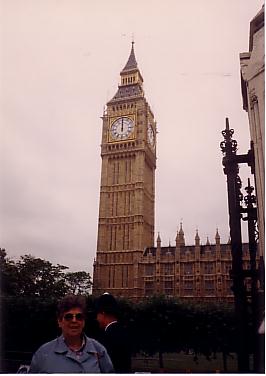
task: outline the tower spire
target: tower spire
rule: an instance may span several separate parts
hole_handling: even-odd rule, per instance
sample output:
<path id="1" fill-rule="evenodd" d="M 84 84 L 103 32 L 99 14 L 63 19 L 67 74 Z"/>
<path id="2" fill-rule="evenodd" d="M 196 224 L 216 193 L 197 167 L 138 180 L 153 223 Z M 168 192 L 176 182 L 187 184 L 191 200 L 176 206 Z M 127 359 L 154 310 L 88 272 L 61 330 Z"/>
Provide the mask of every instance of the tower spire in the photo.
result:
<path id="1" fill-rule="evenodd" d="M 184 230 L 183 232 L 182 221 L 180 224 L 179 237 L 179 241 L 180 245 L 183 245 L 181 246 L 185 245 Z"/>
<path id="2" fill-rule="evenodd" d="M 110 104 L 115 101 L 119 101 L 122 99 L 128 98 L 133 99 L 134 97 L 143 98 L 144 96 L 144 92 L 142 87 L 143 83 L 143 79 L 138 67 L 135 55 L 134 48 L 134 41 L 132 41 L 131 51 L 128 59 L 126 64 L 123 69 L 120 73 L 120 84 L 118 87 L 118 91 L 108 104 Z"/>
<path id="3" fill-rule="evenodd" d="M 200 244 L 200 238 L 198 233 L 198 229 L 196 229 L 195 244 L 198 245 Z"/>
<path id="4" fill-rule="evenodd" d="M 161 241 L 160 234 L 158 231 L 157 242 L 157 248 L 160 248 L 161 246 Z"/>
<path id="5" fill-rule="evenodd" d="M 220 236 L 218 231 L 218 227 L 216 230 L 215 241 L 216 239 L 216 244 L 219 243 L 220 243 Z"/>
<path id="6" fill-rule="evenodd" d="M 137 63 L 134 50 L 134 40 L 132 40 L 131 45 L 132 43 L 131 50 L 131 51 L 127 62 L 121 73 L 124 72 L 131 71 L 129 70 L 134 70 L 138 69 L 137 64 Z"/>

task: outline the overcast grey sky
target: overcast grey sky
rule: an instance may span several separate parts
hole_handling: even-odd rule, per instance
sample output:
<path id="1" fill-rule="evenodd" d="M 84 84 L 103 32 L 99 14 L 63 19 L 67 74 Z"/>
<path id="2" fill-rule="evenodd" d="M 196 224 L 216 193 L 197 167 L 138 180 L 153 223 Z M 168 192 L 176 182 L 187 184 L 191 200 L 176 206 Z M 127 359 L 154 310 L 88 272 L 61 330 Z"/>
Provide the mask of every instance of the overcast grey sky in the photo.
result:
<path id="1" fill-rule="evenodd" d="M 174 244 L 177 228 L 182 220 L 187 244 L 193 244 L 197 227 L 203 244 L 208 236 L 213 243 L 217 226 L 223 242 L 227 242 L 229 234 L 227 203 L 226 180 L 221 164 L 222 156 L 219 145 L 222 140 L 221 132 L 225 127 L 225 116 L 229 119 L 239 145 L 239 153 L 246 153 L 249 147 L 248 116 L 242 109 L 239 67 L 239 53 L 249 51 L 249 23 L 262 7 L 264 1 L 258 0 L 60 0 L 1 0 L 1 7 L 1 109 L 1 145 L 0 246 L 6 248 L 9 256 L 15 258 L 26 253 L 68 266 L 73 270 L 85 270 L 91 272 L 96 249 L 101 159 L 100 154 L 102 115 L 105 103 L 116 93 L 119 75 L 128 58 L 134 33 L 136 59 L 144 80 L 144 91 L 156 118 L 158 129 L 156 184 L 156 232 L 160 231 L 163 245 Z M 248 169 L 241 168 L 241 176 L 246 176 Z"/>

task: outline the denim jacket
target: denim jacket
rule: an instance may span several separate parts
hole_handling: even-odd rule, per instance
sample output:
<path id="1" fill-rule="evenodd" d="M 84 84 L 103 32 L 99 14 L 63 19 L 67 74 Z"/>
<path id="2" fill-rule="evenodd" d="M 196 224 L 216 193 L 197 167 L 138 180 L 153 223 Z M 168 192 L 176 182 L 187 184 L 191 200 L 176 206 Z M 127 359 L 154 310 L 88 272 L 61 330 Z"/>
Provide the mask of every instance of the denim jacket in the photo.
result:
<path id="1" fill-rule="evenodd" d="M 77 357 L 75 353 L 70 350 L 65 343 L 62 335 L 56 339 L 42 345 L 33 356 L 30 367 L 29 373 L 110 373 L 114 372 L 112 363 L 105 347 L 95 340 L 85 336 L 86 343 L 81 356 Z"/>

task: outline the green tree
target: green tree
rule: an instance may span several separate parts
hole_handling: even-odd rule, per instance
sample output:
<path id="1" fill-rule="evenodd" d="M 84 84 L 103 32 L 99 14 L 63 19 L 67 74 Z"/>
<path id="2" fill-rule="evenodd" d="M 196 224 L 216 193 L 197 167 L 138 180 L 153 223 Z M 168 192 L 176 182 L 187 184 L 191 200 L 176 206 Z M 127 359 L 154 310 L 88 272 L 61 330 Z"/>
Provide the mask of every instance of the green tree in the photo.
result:
<path id="1" fill-rule="evenodd" d="M 83 272 L 69 273 L 67 267 L 59 264 L 55 265 L 48 261 L 29 255 L 22 256 L 16 262 L 8 258 L 7 253 L 4 249 L 0 249 L 1 295 L 1 309 L 0 332 L 2 340 L 1 343 L 4 354 L 4 358 L 9 359 L 10 368 L 8 372 L 16 373 L 20 363 L 29 363 L 33 352 L 42 344 L 54 338 L 59 334 L 56 315 L 56 308 L 58 299 L 68 293 L 80 293 L 88 295 L 91 279 L 89 273 Z M 94 324 L 93 317 L 90 323 Z"/>
<path id="2" fill-rule="evenodd" d="M 1 296 L 3 296 L 14 295 L 17 291 L 19 287 L 19 274 L 17 266 L 15 262 L 7 257 L 7 253 L 5 249 L 0 248 L 0 290 Z"/>
<path id="3" fill-rule="evenodd" d="M 18 270 L 19 286 L 17 293 L 18 295 L 27 296 L 37 296 L 41 298 L 53 296 L 54 298 L 59 297 L 67 293 L 67 287 L 65 281 L 65 271 L 68 267 L 58 264 L 55 266 L 50 262 L 40 258 L 36 258 L 31 255 L 25 255 L 20 257 L 20 260 L 16 264 Z"/>
<path id="4" fill-rule="evenodd" d="M 135 351 L 140 351 L 150 355 L 159 354 L 159 367 L 164 369 L 163 354 L 167 352 L 178 352 L 182 351 L 188 354 L 194 354 L 194 360 L 197 361 L 199 355 L 205 355 L 208 361 L 215 357 L 217 352 L 223 352 L 225 359 L 231 352 L 235 352 L 235 328 L 234 311 L 232 305 L 206 304 L 197 304 L 193 302 L 182 301 L 177 299 L 169 299 L 162 296 L 158 296 L 147 300 L 137 305 L 134 314 L 134 319 L 132 323 L 134 338 Z"/>
<path id="5" fill-rule="evenodd" d="M 73 294 L 87 295 L 91 292 L 92 282 L 90 274 L 84 271 L 79 271 L 77 272 L 67 272 L 65 275 L 65 280 L 68 291 L 69 292 Z"/>
<path id="6" fill-rule="evenodd" d="M 90 274 L 84 271 L 72 272 L 66 271 L 70 268 L 60 264 L 54 265 L 49 261 L 39 258 L 37 258 L 29 254 L 24 255 L 16 262 L 7 257 L 7 253 L 4 249 L 0 249 L 0 262 L 1 282 L 0 287 L 2 296 L 13 296 L 49 298 L 59 298 L 67 293 L 89 295 L 92 283 Z"/>

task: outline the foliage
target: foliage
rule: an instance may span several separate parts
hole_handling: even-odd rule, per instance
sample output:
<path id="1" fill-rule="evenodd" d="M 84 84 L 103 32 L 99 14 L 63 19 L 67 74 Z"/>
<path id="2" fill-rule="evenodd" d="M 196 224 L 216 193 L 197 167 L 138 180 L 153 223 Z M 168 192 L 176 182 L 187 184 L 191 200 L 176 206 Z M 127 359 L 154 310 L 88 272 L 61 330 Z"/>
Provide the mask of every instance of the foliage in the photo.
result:
<path id="1" fill-rule="evenodd" d="M 92 283 L 90 274 L 84 271 L 81 271 L 77 272 L 69 272 L 65 274 L 65 280 L 68 287 L 68 291 L 73 294 L 75 294 L 86 295 L 90 289 L 92 285 Z"/>
<path id="2" fill-rule="evenodd" d="M 66 294 L 67 290 L 66 285 L 64 279 L 64 271 L 67 267 L 60 265 L 54 266 L 48 261 L 43 260 L 39 258 L 36 258 L 30 255 L 21 256 L 21 257 L 17 264 L 19 279 L 19 290 L 16 292 L 20 295 L 29 296 L 35 296 L 46 297 L 51 295 L 51 291 L 54 297 L 59 297 Z"/>
<path id="3" fill-rule="evenodd" d="M 7 351 L 30 352 L 30 357 L 39 345 L 54 338 L 58 333 L 56 314 L 56 308 L 57 300 L 67 293 L 83 294 L 87 296 L 88 308 L 85 331 L 87 335 L 97 338 L 100 334 L 94 311 L 95 297 L 89 294 L 91 284 L 91 278 L 88 272 L 69 272 L 67 267 L 60 265 L 53 265 L 48 261 L 29 255 L 21 256 L 18 262 L 9 259 L 5 250 L 0 249 L 1 292 L 3 312 L 2 326 L 1 333 L 4 339 L 3 344 Z M 232 305 L 199 303 L 184 301 L 163 296 L 155 296 L 137 303 L 122 299 L 118 299 L 121 314 L 120 321 L 128 327 L 129 341 L 132 345 L 133 354 L 141 352 L 148 355 L 159 353 L 161 365 L 163 365 L 163 353 L 170 352 L 179 352 L 194 353 L 195 362 L 198 356 L 204 354 L 208 360 L 214 357 L 216 353 L 221 352 L 225 355 L 236 351 L 236 338 L 234 309 Z M 25 361 L 29 361 L 28 357 Z"/>
<path id="4" fill-rule="evenodd" d="M 59 264 L 55 265 L 48 261 L 33 256 L 29 254 L 21 256 L 17 262 L 10 259 L 4 249 L 0 249 L 0 274 L 1 278 L 0 282 L 1 310 L 0 331 L 2 340 L 1 344 L 4 350 L 5 357 L 11 360 L 14 368 L 8 371 L 16 372 L 17 368 L 16 359 L 20 359 L 21 363 L 30 361 L 32 354 L 41 344 L 50 340 L 59 334 L 56 316 L 56 306 L 58 299 L 69 293 L 80 294 L 88 296 L 92 284 L 90 274 L 84 271 L 78 272 L 69 272 L 67 267 Z"/>
<path id="5" fill-rule="evenodd" d="M 24 255 L 20 257 L 19 261 L 15 262 L 7 257 L 7 253 L 4 249 L 0 249 L 1 270 L 1 295 L 8 296 L 31 297 L 50 298 L 48 297 L 59 298 L 68 293 L 80 294 L 85 295 L 89 294 L 92 283 L 90 274 L 84 271 L 76 272 L 65 272 L 69 268 L 60 264 L 54 265 L 48 261 L 29 255 Z"/>
<path id="6" fill-rule="evenodd" d="M 18 290 L 19 284 L 18 270 L 16 265 L 15 262 L 9 259 L 5 250 L 0 248 L 0 274 L 1 278 L 0 289 L 1 296 L 4 294 L 11 295 L 16 291 Z"/>
<path id="7" fill-rule="evenodd" d="M 2 299 L 3 305 L 3 326 L 4 330 L 3 341 L 4 348 L 8 351 L 15 350 L 15 351 L 32 352 L 43 343 L 50 340 L 55 337 L 58 333 L 56 315 L 56 304 L 57 300 L 53 298 L 40 299 L 39 297 L 7 297 Z"/>
<path id="8" fill-rule="evenodd" d="M 183 351 L 187 353 L 193 352 L 196 360 L 199 354 L 204 354 L 209 360 L 217 352 L 229 353 L 235 351 L 236 347 L 235 338 L 235 323 L 233 306 L 224 304 L 198 304 L 181 301 L 177 299 L 172 299 L 162 296 L 158 296 L 147 300 L 137 305 L 134 312 L 135 316 L 132 325 L 132 333 L 134 333 L 134 338 L 135 352 L 142 352 L 149 355 L 154 355 L 155 353 L 176 352 Z"/>
<path id="9" fill-rule="evenodd" d="M 120 321 L 128 327 L 129 335 L 132 346 L 133 353 L 142 353 L 149 356 L 171 352 L 184 352 L 188 354 L 194 354 L 194 360 L 197 361 L 200 355 L 204 355 L 209 360 L 216 357 L 216 353 L 221 352 L 226 355 L 230 353 L 236 352 L 236 325 L 233 305 L 224 303 L 196 303 L 192 301 L 188 302 L 173 298 L 168 298 L 164 296 L 155 296 L 137 303 L 133 303 L 127 300 L 122 299 L 118 299 L 120 310 Z M 97 333 L 95 323 L 95 318 L 93 315 L 93 305 L 94 297 L 90 295 L 90 313 L 88 317 L 87 327 L 91 335 L 96 337 Z"/>

